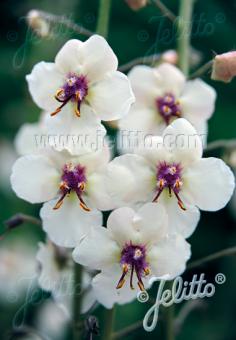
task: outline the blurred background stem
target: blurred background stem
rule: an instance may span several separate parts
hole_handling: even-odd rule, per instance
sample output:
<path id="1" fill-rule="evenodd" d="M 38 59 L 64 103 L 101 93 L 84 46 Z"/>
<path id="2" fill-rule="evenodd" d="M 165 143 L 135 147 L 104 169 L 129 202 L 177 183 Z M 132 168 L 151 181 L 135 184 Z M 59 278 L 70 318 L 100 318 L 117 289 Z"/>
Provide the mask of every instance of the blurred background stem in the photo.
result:
<path id="1" fill-rule="evenodd" d="M 174 340 L 175 338 L 174 334 L 175 334 L 174 315 L 174 304 L 169 307 L 164 307 L 164 339 L 167 340 Z M 172 289 L 172 281 L 167 281 L 165 285 L 165 289 L 173 290 Z"/>
<path id="2" fill-rule="evenodd" d="M 191 36 L 192 20 L 192 16 L 194 0 L 180 0 L 179 17 L 178 16 L 177 27 L 177 46 L 179 61 L 179 66 L 180 68 L 186 76 L 188 76 L 189 70 L 189 60 L 190 46 Z"/>
<path id="3" fill-rule="evenodd" d="M 107 38 L 108 34 L 109 20 L 110 16 L 111 2 L 113 0 L 100 0 L 100 3 L 98 13 L 98 19 L 96 32 L 101 35 L 105 38 Z"/>
<path id="4" fill-rule="evenodd" d="M 104 340 L 112 340 L 113 336 L 113 329 L 115 318 L 115 307 L 111 308 L 113 309 L 105 309 L 104 318 L 104 325 L 102 333 L 102 335 L 101 339 Z"/>
<path id="5" fill-rule="evenodd" d="M 74 297 L 73 301 L 74 305 L 73 308 L 73 315 L 74 319 L 73 326 L 73 339 L 76 340 L 80 340 L 81 338 L 80 316 L 81 308 L 81 301 L 82 293 L 81 295 L 82 270 L 82 266 L 76 263 L 74 263 Z"/>

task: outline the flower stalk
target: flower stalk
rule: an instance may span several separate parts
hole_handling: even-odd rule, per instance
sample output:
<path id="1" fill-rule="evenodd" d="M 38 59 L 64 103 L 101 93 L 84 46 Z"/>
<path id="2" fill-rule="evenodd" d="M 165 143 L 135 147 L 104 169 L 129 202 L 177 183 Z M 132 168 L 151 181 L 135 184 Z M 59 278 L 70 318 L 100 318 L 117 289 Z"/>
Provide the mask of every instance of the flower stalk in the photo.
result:
<path id="1" fill-rule="evenodd" d="M 111 4 L 111 0 L 100 0 L 100 4 L 98 14 L 98 19 L 96 32 L 101 35 L 105 38 L 107 38 L 108 34 L 109 21 L 110 15 Z"/>
<path id="2" fill-rule="evenodd" d="M 80 316 L 81 308 L 81 291 L 82 271 L 82 266 L 76 263 L 74 263 L 74 286 L 73 313 L 73 339 L 76 340 L 80 340 L 81 338 Z"/>
<path id="3" fill-rule="evenodd" d="M 105 312 L 104 318 L 105 322 L 104 324 L 103 331 L 101 339 L 104 340 L 112 340 L 113 338 L 113 329 L 115 318 L 115 307 L 111 308 L 113 309 L 106 309 Z"/>
<path id="4" fill-rule="evenodd" d="M 174 340 L 175 338 L 175 334 L 174 315 L 174 305 L 172 305 L 168 307 L 165 307 L 164 312 L 164 320 L 165 338 L 167 340 Z M 168 281 L 167 283 L 166 281 L 166 289 L 172 290 L 172 281 Z"/>
<path id="5" fill-rule="evenodd" d="M 177 43 L 177 47 L 179 58 L 179 66 L 186 76 L 188 76 L 189 70 L 189 64 L 190 44 L 191 38 L 192 16 L 194 0 L 181 0 L 180 2 L 179 17 L 177 23 L 177 36 L 178 38 Z"/>

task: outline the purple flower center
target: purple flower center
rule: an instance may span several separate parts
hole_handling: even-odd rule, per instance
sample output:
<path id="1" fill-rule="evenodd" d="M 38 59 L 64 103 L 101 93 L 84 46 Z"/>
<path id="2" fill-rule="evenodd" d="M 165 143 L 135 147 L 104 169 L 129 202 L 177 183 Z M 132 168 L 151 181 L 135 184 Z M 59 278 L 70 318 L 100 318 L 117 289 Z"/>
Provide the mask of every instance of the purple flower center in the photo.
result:
<path id="1" fill-rule="evenodd" d="M 182 179 L 182 168 L 180 164 L 178 163 L 170 163 L 162 162 L 158 164 L 157 168 L 157 172 L 156 176 L 157 180 L 157 192 L 155 197 L 152 202 L 157 202 L 158 199 L 163 190 L 167 188 L 169 192 L 169 196 L 171 197 L 173 192 L 177 198 L 178 204 L 182 210 L 186 210 L 182 201 L 180 198 L 179 193 L 183 184 Z"/>
<path id="2" fill-rule="evenodd" d="M 61 196 L 55 206 L 54 209 L 56 209 L 60 208 L 63 202 L 64 198 L 70 194 L 72 190 L 73 191 L 77 194 L 78 200 L 79 198 L 81 208 L 82 208 L 86 211 L 90 211 L 90 210 L 85 203 L 82 197 L 83 192 L 84 193 L 86 181 L 86 177 L 85 173 L 86 171 L 85 167 L 84 167 L 79 164 L 75 166 L 70 163 L 69 164 L 65 164 L 62 170 L 61 182 L 60 187 Z"/>
<path id="3" fill-rule="evenodd" d="M 84 100 L 88 93 L 88 83 L 86 77 L 82 75 L 81 76 L 77 76 L 77 75 L 73 73 L 69 73 L 66 78 L 65 82 L 60 89 L 57 90 L 55 97 L 55 99 L 61 103 L 61 104 L 52 114 L 51 112 L 51 116 L 53 116 L 60 112 L 63 107 L 70 101 L 71 101 L 76 104 L 75 105 L 75 113 L 79 118 L 80 116 L 80 106 L 83 100 Z"/>
<path id="4" fill-rule="evenodd" d="M 181 117 L 181 111 L 179 103 L 172 94 L 168 93 L 165 94 L 165 95 L 156 99 L 156 105 L 159 113 L 164 120 L 167 126 L 170 122 L 173 117 Z"/>
<path id="5" fill-rule="evenodd" d="M 131 241 L 128 243 L 126 243 L 121 253 L 120 263 L 122 267 L 123 271 L 120 279 L 118 283 L 116 288 L 118 289 L 122 288 L 125 282 L 125 278 L 129 271 L 130 273 L 130 288 L 134 290 L 133 283 L 133 279 L 134 271 L 136 275 L 138 280 L 138 285 L 140 289 L 140 290 L 144 290 L 144 285 L 142 279 L 143 276 L 149 275 L 150 272 L 149 265 L 146 260 L 146 249 L 144 245 L 133 245 Z"/>

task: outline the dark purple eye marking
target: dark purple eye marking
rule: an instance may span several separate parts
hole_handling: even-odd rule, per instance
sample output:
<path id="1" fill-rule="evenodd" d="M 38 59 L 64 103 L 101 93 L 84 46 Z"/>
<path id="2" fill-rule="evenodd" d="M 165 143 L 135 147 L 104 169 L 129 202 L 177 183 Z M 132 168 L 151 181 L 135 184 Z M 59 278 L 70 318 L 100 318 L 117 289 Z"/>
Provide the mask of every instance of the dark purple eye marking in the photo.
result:
<path id="1" fill-rule="evenodd" d="M 60 187 L 61 196 L 56 204 L 53 209 L 55 210 L 60 208 L 63 203 L 64 198 L 69 195 L 70 195 L 71 191 L 73 191 L 77 194 L 78 200 L 79 198 L 81 208 L 85 210 L 86 211 L 90 211 L 83 199 L 82 196 L 85 190 L 86 180 L 86 171 L 85 167 L 84 167 L 79 164 L 75 166 L 74 166 L 70 163 L 65 165 L 64 164 Z"/>
<path id="2" fill-rule="evenodd" d="M 163 96 L 156 99 L 156 105 L 159 113 L 164 120 L 167 126 L 168 125 L 169 125 L 171 118 L 176 117 L 181 117 L 181 111 L 179 102 L 175 100 L 175 99 L 174 95 L 168 93 Z"/>
<path id="3" fill-rule="evenodd" d="M 157 169 L 157 176 L 156 174 L 157 182 L 157 193 L 154 199 L 153 198 L 153 202 L 157 202 L 158 199 L 160 195 L 165 188 L 167 188 L 169 192 L 169 196 L 171 197 L 173 191 L 177 199 L 179 207 L 183 210 L 187 210 L 186 209 L 179 195 L 179 193 L 183 184 L 182 179 L 182 168 L 180 164 L 178 163 L 173 163 L 169 164 L 165 162 L 162 162 L 158 164 Z"/>
<path id="4" fill-rule="evenodd" d="M 134 290 L 133 281 L 133 277 L 135 271 L 138 281 L 138 285 L 140 289 L 141 290 L 145 290 L 144 285 L 142 279 L 143 276 L 146 276 L 150 274 L 149 264 L 147 263 L 146 258 L 146 250 L 145 245 L 133 245 L 131 241 L 128 243 L 126 243 L 121 253 L 120 263 L 122 267 L 123 271 L 120 279 L 116 287 L 118 289 L 122 288 L 125 282 L 125 278 L 129 271 L 130 273 L 130 288 Z"/>
<path id="5" fill-rule="evenodd" d="M 52 114 L 51 112 L 51 116 L 54 116 L 59 113 L 64 106 L 70 101 L 74 102 L 75 104 L 75 113 L 77 117 L 80 117 L 80 106 L 83 100 L 84 100 L 88 93 L 88 83 L 85 76 L 81 75 L 82 76 L 77 76 L 77 75 L 73 73 L 68 73 L 67 77 L 65 82 L 61 88 L 57 90 L 55 97 L 55 99 L 61 103 L 62 103 Z"/>

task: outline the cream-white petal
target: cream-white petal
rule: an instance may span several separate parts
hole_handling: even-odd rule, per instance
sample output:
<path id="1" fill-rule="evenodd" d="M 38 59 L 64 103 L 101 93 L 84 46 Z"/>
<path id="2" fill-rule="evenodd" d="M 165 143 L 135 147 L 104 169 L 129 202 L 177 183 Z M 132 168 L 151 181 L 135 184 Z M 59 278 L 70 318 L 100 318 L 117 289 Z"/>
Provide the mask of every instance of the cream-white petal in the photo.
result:
<path id="1" fill-rule="evenodd" d="M 215 89 L 200 79 L 194 79 L 196 80 L 191 80 L 187 82 L 183 90 L 183 92 L 179 100 L 180 102 L 181 110 L 184 118 L 188 119 L 193 125 L 195 121 L 205 120 L 209 119 L 212 115 L 215 107 L 216 93 Z"/>
<path id="2" fill-rule="evenodd" d="M 125 75 L 120 72 L 116 71 L 109 74 L 102 80 L 98 82 L 93 86 L 89 89 L 89 93 L 87 99 L 89 103 L 95 112 L 101 120 L 107 121 L 116 120 L 121 118 L 125 116 L 129 111 L 132 103 L 134 103 L 134 97 L 130 83 L 126 75 Z"/>
<path id="3" fill-rule="evenodd" d="M 49 158 L 39 155 L 27 155 L 18 159 L 15 163 L 12 170 L 11 181 L 11 185 L 17 196 L 31 203 L 39 203 L 47 201 L 55 197 L 58 191 L 58 187 L 60 182 L 60 175 L 55 167 L 53 163 Z"/>
<path id="4" fill-rule="evenodd" d="M 229 201 L 233 193 L 235 186 L 235 179 L 233 173 L 227 165 L 220 159 L 211 157 L 209 158 L 202 159 L 190 166 L 187 170 L 184 176 L 184 179 L 187 183 L 187 187 L 185 190 L 186 197 L 190 203 L 197 206 L 202 210 L 211 211 L 215 211 L 223 208 Z"/>
<path id="5" fill-rule="evenodd" d="M 34 66 L 32 70 L 31 74 L 27 75 L 26 79 L 28 83 L 29 91 L 35 103 L 41 108 L 45 110 L 50 112 L 54 112 L 57 107 L 59 106 L 58 103 L 54 97 L 58 89 L 63 85 L 64 81 L 64 76 L 56 67 L 54 63 L 50 63 L 42 61 Z"/>
<path id="6" fill-rule="evenodd" d="M 195 129 L 187 120 L 183 118 L 177 119 L 166 128 L 163 134 L 163 141 L 165 148 L 169 150 L 172 154 L 173 160 L 182 164 L 182 165 L 186 165 L 200 159 L 202 155 L 203 149 L 203 143 L 201 139 L 197 133 Z"/>
<path id="7" fill-rule="evenodd" d="M 92 84 L 104 78 L 106 74 L 112 72 L 116 71 L 118 66 L 118 62 L 117 58 L 112 49 L 107 42 L 102 36 L 94 35 L 84 42 L 82 47 L 83 53 L 83 63 L 82 70 L 83 74 L 85 74 L 89 81 Z"/>
<path id="8" fill-rule="evenodd" d="M 155 68 L 155 71 L 158 75 L 160 77 L 159 86 L 161 88 L 162 94 L 170 93 L 174 95 L 176 95 L 175 96 L 177 100 L 182 91 L 184 87 L 186 80 L 186 79 L 183 73 L 175 66 L 171 64 L 167 63 L 162 63 L 161 65 Z"/>
<path id="9" fill-rule="evenodd" d="M 79 201 L 75 195 L 71 194 L 70 197 L 66 197 L 62 205 L 57 211 L 52 208 L 56 205 L 57 200 L 53 200 L 44 204 L 40 212 L 40 215 L 43 223 L 43 227 L 44 231 L 48 234 L 49 239 L 56 244 L 60 246 L 72 248 L 79 244 L 80 239 L 89 232 L 92 227 L 102 224 L 102 213 L 94 209 L 93 211 L 87 212 L 80 208 Z"/>
<path id="10" fill-rule="evenodd" d="M 58 69 L 63 73 L 64 73 L 66 77 L 66 74 L 70 73 L 75 73 L 81 71 L 81 64 L 83 63 L 84 59 L 82 48 L 83 44 L 84 43 L 77 39 L 72 39 L 68 41 L 67 41 L 59 51 L 57 54 L 55 58 L 55 64 Z"/>
<path id="11" fill-rule="evenodd" d="M 81 241 L 73 251 L 73 259 L 78 263 L 91 269 L 95 269 L 100 270 L 105 268 L 119 261 L 120 248 L 116 242 L 112 238 L 110 234 L 107 229 L 99 225 L 91 228 L 89 232 Z"/>
<path id="12" fill-rule="evenodd" d="M 128 280 L 120 290 L 116 289 L 116 286 L 121 276 L 122 270 L 119 265 L 117 265 L 95 276 L 92 282 L 93 289 L 97 300 L 101 304 L 108 309 L 111 309 L 115 303 L 122 304 L 128 303 L 135 299 L 139 290 L 136 286 L 134 290 L 132 290 L 129 285 Z"/>
<path id="13" fill-rule="evenodd" d="M 153 191 L 155 187 L 156 179 L 156 174 L 151 168 L 148 162 L 142 157 L 138 155 L 132 154 L 127 154 L 115 158 L 115 159 L 108 164 L 107 169 L 107 181 L 106 183 L 108 192 L 116 206 L 128 206 L 138 202 L 146 202 Z"/>
<path id="14" fill-rule="evenodd" d="M 166 275 L 168 275 L 169 279 L 172 279 L 182 274 L 186 267 L 186 263 L 190 256 L 191 255 L 190 246 L 181 235 L 171 235 L 162 240 L 161 242 L 152 247 L 148 253 L 148 259 L 150 264 L 152 275 L 159 277 Z"/>

